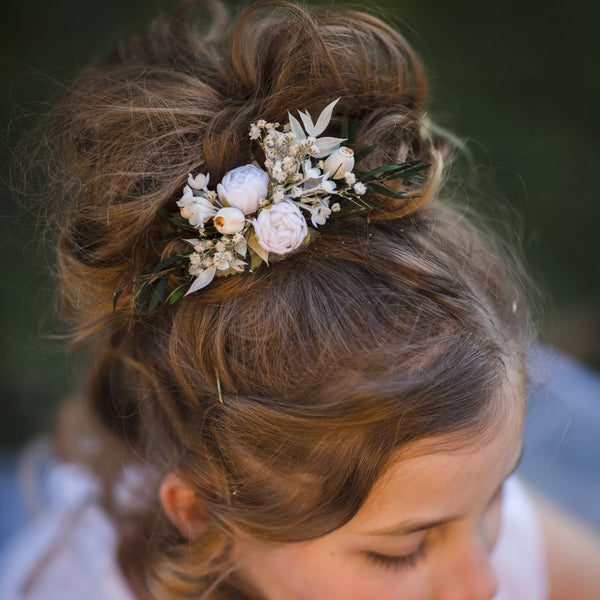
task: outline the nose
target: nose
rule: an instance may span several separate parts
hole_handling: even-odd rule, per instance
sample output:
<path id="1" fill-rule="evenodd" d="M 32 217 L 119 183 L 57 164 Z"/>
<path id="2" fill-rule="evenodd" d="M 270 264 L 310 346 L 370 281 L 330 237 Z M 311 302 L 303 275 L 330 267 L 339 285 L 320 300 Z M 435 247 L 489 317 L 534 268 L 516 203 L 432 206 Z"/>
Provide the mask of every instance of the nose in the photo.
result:
<path id="1" fill-rule="evenodd" d="M 496 574 L 491 564 L 489 552 L 479 538 L 475 537 L 466 541 L 464 545 L 455 548 L 446 562 L 443 572 L 437 581 L 435 600 L 492 600 L 498 591 L 498 582 Z"/>

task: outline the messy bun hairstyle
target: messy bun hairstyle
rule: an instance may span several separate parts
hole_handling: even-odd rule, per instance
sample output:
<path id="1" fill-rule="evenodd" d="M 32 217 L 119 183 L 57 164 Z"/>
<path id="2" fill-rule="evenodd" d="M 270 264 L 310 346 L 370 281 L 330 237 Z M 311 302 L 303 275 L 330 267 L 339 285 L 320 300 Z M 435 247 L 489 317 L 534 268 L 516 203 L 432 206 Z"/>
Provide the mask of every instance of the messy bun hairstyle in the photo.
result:
<path id="1" fill-rule="evenodd" d="M 147 35 L 124 41 L 107 59 L 86 69 L 69 88 L 57 111 L 53 139 L 60 224 L 58 259 L 62 310 L 77 343 L 89 342 L 96 354 L 85 397 L 93 420 L 101 426 L 103 443 L 120 450 L 119 464 L 134 465 L 142 473 L 149 504 L 134 517 L 120 508 L 107 486 L 106 502 L 121 535 L 122 564 L 130 579 L 155 598 L 249 598 L 230 558 L 231 541 L 239 531 L 265 541 L 283 542 L 313 539 L 341 526 L 355 514 L 395 452 L 411 441 L 456 431 L 476 436 L 500 408 L 496 401 L 510 368 L 522 365 L 527 317 L 515 278 L 495 244 L 437 193 L 445 148 L 426 120 L 427 85 L 422 67 L 406 39 L 375 17 L 352 11 L 309 11 L 279 0 L 257 4 L 232 21 L 214 0 L 212 25 L 206 28 L 181 11 L 157 21 Z M 164 225 L 156 211 L 178 197 L 189 173 L 209 172 L 215 182 L 228 170 L 261 158 L 247 135 L 249 124 L 257 119 L 284 122 L 289 112 L 307 108 L 313 115 L 339 96 L 328 135 L 338 135 L 344 117 L 357 121 L 356 147 L 378 144 L 361 168 L 418 159 L 432 164 L 423 196 L 412 204 L 389 204 L 387 210 L 356 218 L 347 232 L 323 233 L 303 251 L 249 274 L 216 279 L 206 290 L 140 315 L 132 295 L 137 276 L 180 247 L 154 244 L 164 236 Z M 192 485 L 207 507 L 210 522 L 201 537 L 186 540 L 159 511 L 156 489 L 162 476 L 175 470 Z M 125 289 L 114 311 L 113 293 Z"/>

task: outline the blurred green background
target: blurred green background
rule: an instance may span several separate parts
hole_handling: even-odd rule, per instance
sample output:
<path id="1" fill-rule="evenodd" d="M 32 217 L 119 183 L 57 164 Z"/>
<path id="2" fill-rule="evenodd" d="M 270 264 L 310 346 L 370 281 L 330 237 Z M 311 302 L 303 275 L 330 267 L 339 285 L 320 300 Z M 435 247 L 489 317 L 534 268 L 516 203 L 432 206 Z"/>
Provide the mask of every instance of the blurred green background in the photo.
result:
<path id="1" fill-rule="evenodd" d="M 479 192 L 503 214 L 509 206 L 521 217 L 520 232 L 529 270 L 540 288 L 544 314 L 541 324 L 541 339 L 595 367 L 600 367 L 600 143 L 600 80 L 598 76 L 600 4 L 594 1 L 546 2 L 405 0 L 377 2 L 378 10 L 391 17 L 417 49 L 428 69 L 433 90 L 431 112 L 434 120 L 470 142 L 480 168 L 467 177 L 476 176 Z M 3 0 L 0 27 L 0 59 L 2 86 L 2 144 L 0 322 L 0 445 L 6 447 L 19 443 L 35 432 L 47 428 L 58 401 L 78 384 L 72 358 L 65 353 L 52 312 L 53 299 L 49 274 L 39 242 L 41 231 L 24 198 L 15 191 L 7 173 L 13 150 L 31 116 L 41 113 L 83 66 L 112 46 L 121 36 L 142 30 L 157 13 L 175 6 L 174 0 L 81 0 L 31 1 Z"/>

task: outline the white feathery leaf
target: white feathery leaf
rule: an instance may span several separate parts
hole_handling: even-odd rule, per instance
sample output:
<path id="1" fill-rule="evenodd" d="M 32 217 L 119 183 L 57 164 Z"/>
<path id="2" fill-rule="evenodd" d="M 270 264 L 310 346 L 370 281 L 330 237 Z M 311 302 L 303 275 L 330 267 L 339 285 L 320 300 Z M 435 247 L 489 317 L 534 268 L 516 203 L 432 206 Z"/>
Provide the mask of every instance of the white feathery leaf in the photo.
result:
<path id="1" fill-rule="evenodd" d="M 249 248 L 264 262 L 268 265 L 268 261 L 269 255 L 268 251 L 262 247 L 259 243 L 258 238 L 255 233 L 252 233 L 247 240 Z"/>
<path id="2" fill-rule="evenodd" d="M 296 139 L 304 139 L 306 136 L 302 127 L 299 121 L 293 116 L 288 112 L 289 118 L 289 122 L 291 131 Z"/>
<path id="3" fill-rule="evenodd" d="M 216 267 L 214 265 L 202 271 L 200 275 L 196 278 L 188 290 L 185 294 L 185 297 L 205 287 L 212 282 L 215 276 L 216 271 Z"/>
<path id="4" fill-rule="evenodd" d="M 304 125 L 304 127 L 308 135 L 311 136 L 316 137 L 314 133 L 314 129 L 315 127 L 313 123 L 309 113 L 303 113 L 302 111 L 298 111 Z"/>
<path id="5" fill-rule="evenodd" d="M 313 132 L 314 133 L 310 134 L 317 138 L 327 127 L 330 121 L 334 107 L 340 99 L 339 98 L 329 104 L 320 114 L 316 123 L 313 128 Z"/>
<path id="6" fill-rule="evenodd" d="M 311 155 L 315 158 L 323 158 L 327 156 L 337 149 L 342 142 L 345 141 L 345 138 L 325 137 L 321 137 L 323 138 L 318 138 L 316 143 L 318 149 L 317 153 Z"/>

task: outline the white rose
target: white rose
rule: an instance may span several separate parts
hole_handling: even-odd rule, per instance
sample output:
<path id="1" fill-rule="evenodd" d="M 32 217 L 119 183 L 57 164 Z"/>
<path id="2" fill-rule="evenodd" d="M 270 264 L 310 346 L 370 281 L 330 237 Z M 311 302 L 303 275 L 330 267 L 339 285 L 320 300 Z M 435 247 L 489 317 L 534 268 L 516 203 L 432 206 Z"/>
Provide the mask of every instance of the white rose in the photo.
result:
<path id="1" fill-rule="evenodd" d="M 259 207 L 259 199 L 266 197 L 268 192 L 268 185 L 269 181 L 268 174 L 260 168 L 252 164 L 248 164 L 231 170 L 223 178 L 221 182 L 217 186 L 217 192 L 222 202 L 231 207 L 237 208 L 246 215 L 256 212 Z"/>
<path id="2" fill-rule="evenodd" d="M 299 209 L 295 204 L 289 201 L 284 201 L 261 211 L 257 218 L 252 221 L 259 245 L 269 252 L 281 255 L 287 254 L 301 245 L 308 233 L 306 222 Z"/>
<path id="3" fill-rule="evenodd" d="M 245 216 L 238 208 L 230 207 L 224 207 L 219 210 L 214 217 L 213 220 L 215 227 L 221 234 L 235 234 L 239 232 L 243 229 L 245 221 Z"/>

